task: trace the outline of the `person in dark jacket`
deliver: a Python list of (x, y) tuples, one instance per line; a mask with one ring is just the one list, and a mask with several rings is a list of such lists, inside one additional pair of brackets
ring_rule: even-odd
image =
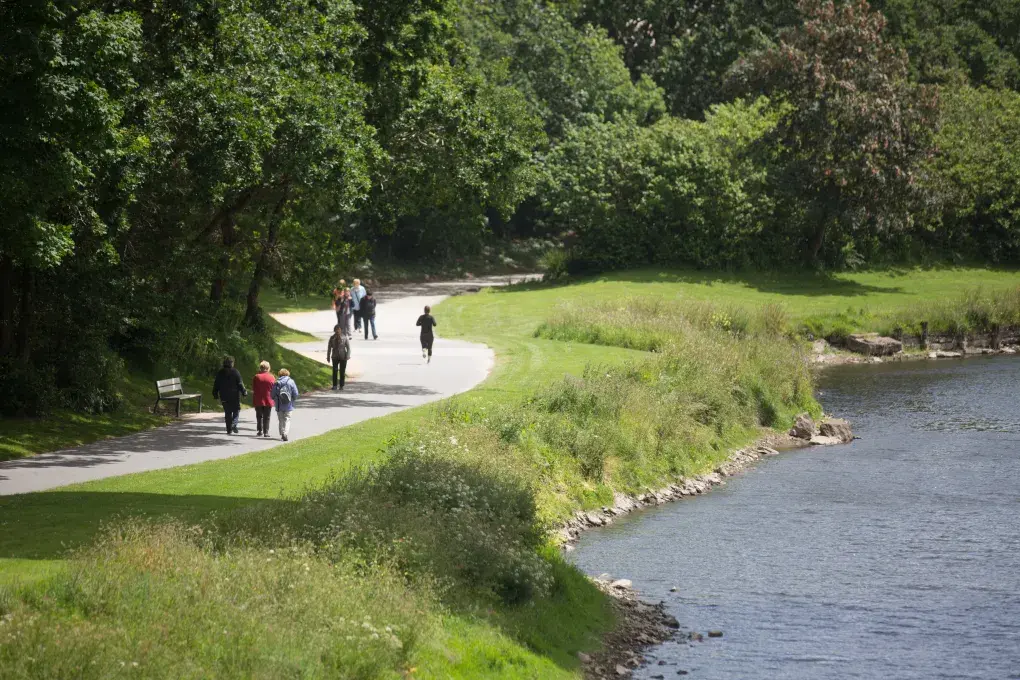
[(434, 339), (433, 328), (437, 325), (435, 320), (431, 315), (431, 307), (426, 305), (424, 308), (424, 314), (417, 319), (416, 326), (421, 327), (420, 338), (422, 349), (422, 356), (430, 363), (432, 355), (432, 351)]
[(375, 323), (376, 301), (371, 291), (366, 291), (364, 298), (361, 301), (361, 314), (364, 325), (364, 336), (367, 341), (369, 332), (369, 324), (371, 324), (373, 339), (378, 340)]
[(223, 361), (223, 366), (218, 373), (215, 379), (213, 389), (213, 398), (221, 400), (224, 408), (226, 428), (228, 434), (239, 432), (238, 426), (240, 407), (240, 398), (247, 395), (247, 391), (240, 373), (234, 366), (234, 359), (226, 356)]
[(327, 349), (327, 363), (331, 363), (333, 370), (333, 385), (332, 389), (342, 391), (344, 387), (347, 363), (350, 357), (351, 351), (349, 339), (341, 325), (337, 324), (334, 328), (334, 335), (330, 337)]

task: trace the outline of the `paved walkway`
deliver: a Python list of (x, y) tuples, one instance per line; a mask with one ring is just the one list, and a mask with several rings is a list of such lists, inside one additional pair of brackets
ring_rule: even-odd
[[(493, 364), (493, 352), (483, 345), (442, 339), (443, 319), (439, 316), (432, 364), (424, 364), (414, 323), (425, 304), (434, 305), (451, 294), (509, 282), (506, 278), (493, 277), (459, 282), (444, 282), (394, 286), (377, 291), (377, 328), (380, 340), (364, 340), (363, 334), (352, 339), (352, 351), (347, 388), (341, 393), (328, 391), (301, 395), (292, 421), (290, 437), (293, 441), (467, 391), (485, 379)], [(160, 428), (67, 450), (0, 463), (0, 496), (38, 491), (96, 479), (232, 457), (281, 445), (273, 415), (272, 439), (256, 438), (254, 409), (242, 410), (239, 436), (225, 434), (221, 409), (213, 403), (206, 412)], [(324, 362), (327, 340), (336, 322), (335, 313), (328, 311), (275, 315), (284, 325), (316, 335), (322, 341), (285, 345), (298, 352)]]

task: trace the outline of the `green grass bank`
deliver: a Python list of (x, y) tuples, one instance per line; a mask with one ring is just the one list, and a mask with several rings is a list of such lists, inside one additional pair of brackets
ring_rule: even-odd
[[(60, 677), (71, 669), (87, 668), (84, 677), (260, 677), (275, 677), (305, 668), (309, 677), (453, 677), (538, 678), (577, 677), (576, 651), (592, 649), (613, 621), (605, 600), (546, 545), (545, 529), (577, 508), (604, 505), (614, 490), (637, 490), (710, 467), (768, 426), (786, 427), (797, 410), (817, 410), (799, 344), (758, 316), (763, 303), (780, 305), (786, 315), (837, 313), (851, 304), (894, 310), (955, 287), (1013, 286), (1012, 274), (977, 270), (944, 284), (941, 272), (872, 275), (870, 282), (830, 283), (822, 304), (804, 292), (765, 290), (767, 282), (731, 279), (693, 280), (693, 274), (632, 274), (556, 287), (532, 286), (452, 298), (436, 309), (445, 333), (488, 343), (498, 354), (497, 368), (484, 384), (455, 400), (403, 412), (256, 454), (198, 465), (118, 478), (0, 501), (0, 618), (0, 677)], [(564, 311), (636, 299), (645, 304), (746, 306), (748, 326), (687, 321), (653, 352), (535, 335), (562, 317)], [(626, 319), (598, 319), (620, 337), (629, 337)]]

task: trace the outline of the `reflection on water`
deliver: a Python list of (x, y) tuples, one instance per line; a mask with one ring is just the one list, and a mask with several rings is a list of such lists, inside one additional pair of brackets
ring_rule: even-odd
[(668, 644), (653, 653), (669, 665), (654, 665), (636, 674), (643, 678), (689, 671), (688, 678), (996, 678), (1020, 678), (1020, 359), (999, 358), (956, 362), (870, 365), (831, 369), (823, 377), (820, 396), (827, 411), (850, 418), (862, 439), (846, 447), (800, 450), (767, 460), (710, 495), (632, 516), (607, 529), (587, 534), (572, 556), (585, 571), (630, 578), (649, 599), (663, 599), (685, 627), (695, 630), (723, 629), (725, 637), (692, 644)]

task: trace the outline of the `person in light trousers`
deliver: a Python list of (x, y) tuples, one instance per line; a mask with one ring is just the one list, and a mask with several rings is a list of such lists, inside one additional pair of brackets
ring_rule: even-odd
[(276, 405), (279, 424), (279, 432), (283, 441), (288, 441), (291, 417), (299, 394), (296, 384), (290, 376), (290, 372), (283, 367), (278, 373), (279, 377), (272, 389), (272, 398)]

